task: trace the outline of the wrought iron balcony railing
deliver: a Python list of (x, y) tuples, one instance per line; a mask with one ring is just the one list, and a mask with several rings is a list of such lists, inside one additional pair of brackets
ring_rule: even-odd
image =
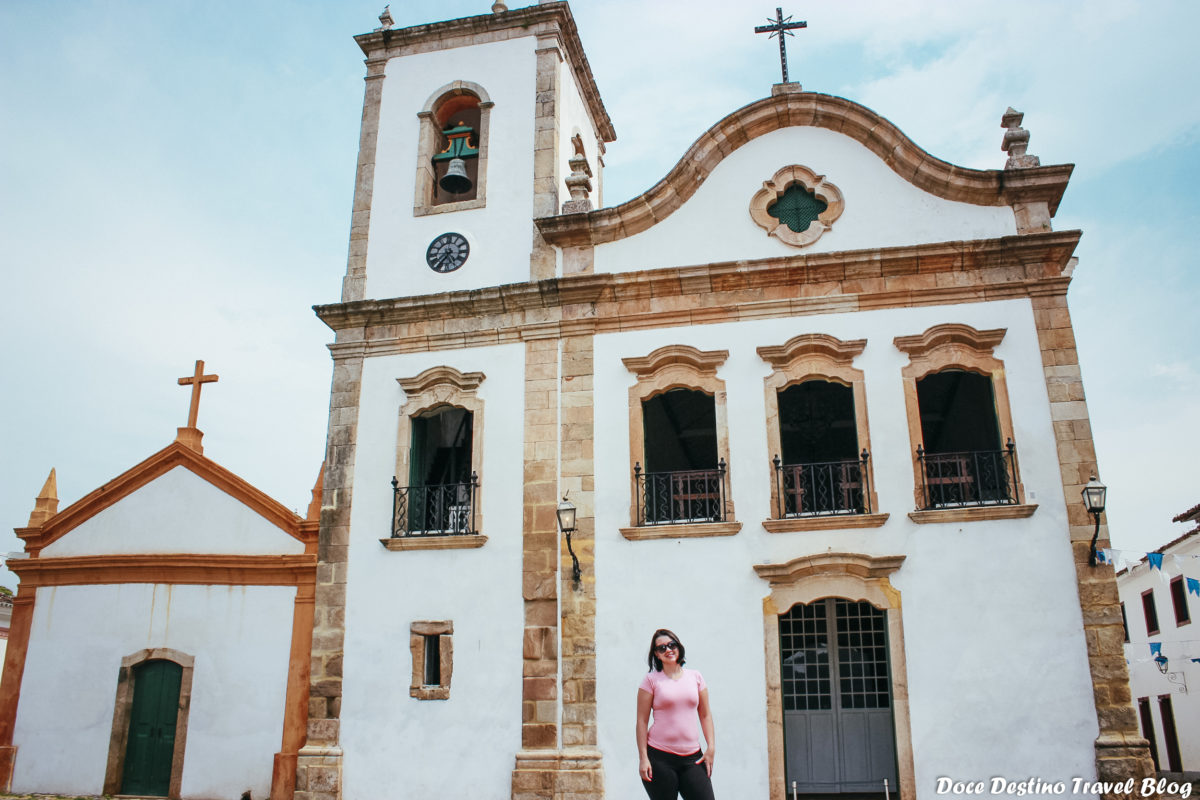
[(921, 469), (923, 506), (926, 510), (938, 508), (1016, 504), (1017, 468), (1014, 443), (1010, 438), (1004, 449), (995, 451), (972, 451), (948, 453), (927, 453), (920, 444), (916, 454)]
[(476, 504), (479, 485), (477, 475), (473, 472), (469, 483), (462, 483), (405, 487), (399, 486), (395, 477), (392, 481), (393, 493), (392, 538), (420, 536), (436, 536), (476, 534)]
[(867, 465), (870, 455), (864, 448), (859, 458), (838, 461), (794, 464), (783, 464), (778, 455), (773, 459), (776, 480), (777, 514), (778, 519), (799, 517), (871, 513)]
[(634, 467), (635, 518), (638, 526), (718, 522), (726, 520), (726, 464), (722, 457), (717, 469), (643, 473), (639, 462)]

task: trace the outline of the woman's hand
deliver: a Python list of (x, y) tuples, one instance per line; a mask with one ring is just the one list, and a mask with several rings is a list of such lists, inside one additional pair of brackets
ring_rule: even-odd
[(641, 779), (646, 782), (651, 782), (652, 778), (652, 774), (651, 763), (647, 757), (641, 757), (640, 759), (639, 772)]
[(701, 759), (696, 762), (698, 764), (704, 764), (706, 769), (707, 774), (711, 779), (715, 757), (715, 747), (709, 747), (704, 753)]

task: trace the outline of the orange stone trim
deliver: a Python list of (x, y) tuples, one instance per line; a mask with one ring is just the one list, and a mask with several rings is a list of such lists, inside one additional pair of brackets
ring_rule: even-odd
[(23, 675), (36, 596), (35, 589), (22, 581), (13, 600), (13, 610), (8, 642), (5, 653), (3, 675), (0, 685), (0, 791), (10, 792), (17, 749), (13, 744), (15, 721)]
[(585, 213), (542, 218), (535, 220), (547, 242), (563, 247), (616, 241), (647, 229), (680, 208), (728, 155), (757, 137), (788, 127), (801, 126), (826, 128), (847, 135), (872, 151), (900, 176), (925, 191), (948, 200), (992, 207), (1044, 201), (1051, 215), (1055, 213), (1074, 166), (1070, 165), (983, 171), (953, 165), (928, 154), (891, 123), (869, 109), (846, 99), (817, 93), (785, 93), (759, 100), (731, 113), (699, 137), (667, 175), (645, 193), (618, 206)]
[(302, 586), (314, 584), (317, 560), (315, 552), (301, 555), (151, 554), (125, 554), (48, 558), (12, 559), (7, 562), (10, 569), (19, 576), (21, 587), (142, 583), (194, 585)]
[(240, 502), (289, 535), (303, 543), (315, 542), (315, 531), (306, 531), (299, 516), (240, 477), (181, 443), (173, 443), (64, 509), (36, 528), (16, 529), (17, 535), (25, 541), (25, 548), (34, 558), (44, 548), (84, 522), (177, 466), (182, 466)]
[(270, 795), (270, 800), (293, 800), (297, 774), (298, 751), (305, 744), (308, 718), (309, 685), (311, 674), (311, 652), (315, 605), (315, 570), (313, 580), (297, 587), (294, 609), (281, 746), (281, 751), (274, 756)]

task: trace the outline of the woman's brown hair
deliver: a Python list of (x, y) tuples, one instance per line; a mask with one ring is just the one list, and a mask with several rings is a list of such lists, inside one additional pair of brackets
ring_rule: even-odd
[(651, 639), (648, 657), (648, 663), (651, 671), (662, 671), (663, 666), (661, 660), (655, 655), (655, 643), (657, 639), (662, 636), (667, 636), (675, 643), (678, 653), (677, 663), (682, 667), (685, 662), (685, 649), (678, 637), (671, 631), (667, 629), (657, 629)]

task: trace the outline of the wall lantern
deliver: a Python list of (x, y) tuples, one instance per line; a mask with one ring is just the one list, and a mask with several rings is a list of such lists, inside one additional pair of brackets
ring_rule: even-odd
[(1169, 670), (1169, 663), (1168, 658), (1160, 654), (1154, 658), (1154, 660), (1161, 674), (1166, 674)]
[(1095, 522), (1095, 530), (1091, 542), (1089, 557), (1089, 565), (1094, 567), (1097, 563), (1097, 551), (1096, 547), (1100, 526), (1100, 516), (1105, 507), (1107, 486), (1097, 480), (1096, 475), (1092, 475), (1088, 484), (1085, 485), (1081, 493), (1086, 510), (1093, 515)]
[(576, 507), (567, 498), (565, 494), (556, 511), (559, 525), (565, 536), (568, 549), (573, 562), (573, 580), (575, 588), (579, 589), (581, 578), (581, 571), (578, 559), (572, 548), (571, 535), (576, 529)]

